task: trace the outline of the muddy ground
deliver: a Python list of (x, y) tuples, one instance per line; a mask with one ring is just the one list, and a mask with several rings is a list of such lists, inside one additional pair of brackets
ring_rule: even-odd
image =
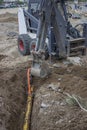
[[(87, 112), (83, 111), (79, 106), (74, 105), (70, 105), (66, 102), (67, 96), (66, 96), (61, 92), (66, 92), (72, 95), (73, 94), (77, 95), (81, 97), (86, 100), (87, 100), (87, 65), (85, 61), (85, 65), (81, 66), (76, 66), (71, 64), (67, 64), (67, 62), (63, 62), (57, 67), (51, 67), (51, 72), (50, 76), (47, 77), (49, 78), (42, 79), (34, 78), (33, 81), (33, 85), (35, 88), (33, 108), (31, 122), (31, 130), (83, 130), (87, 130)], [(17, 47), (18, 28), (17, 17), (17, 9), (13, 10), (13, 14), (11, 14), (12, 10), (13, 9), (5, 11), (4, 9), (1, 14), (0, 12), (0, 130), (22, 130), (25, 112), (27, 95), (27, 79), (26, 75), (27, 71), (27, 68), (30, 67), (30, 58), (32, 58), (28, 56), (24, 57), (19, 54)]]

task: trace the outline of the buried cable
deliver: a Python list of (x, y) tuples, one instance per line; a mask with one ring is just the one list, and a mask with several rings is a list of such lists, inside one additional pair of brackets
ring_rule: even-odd
[(25, 116), (23, 128), (23, 130), (30, 130), (30, 124), (31, 118), (32, 106), (33, 98), (32, 94), (33, 90), (33, 87), (31, 87), (30, 82), (30, 69), (28, 69), (27, 73), (28, 87), (28, 91), (27, 104)]

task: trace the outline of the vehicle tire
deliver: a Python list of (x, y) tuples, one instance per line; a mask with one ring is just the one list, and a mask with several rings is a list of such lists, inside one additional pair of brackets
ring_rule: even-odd
[(28, 34), (22, 34), (18, 36), (18, 49), (20, 53), (24, 56), (31, 54), (30, 53), (30, 45), (31, 39)]

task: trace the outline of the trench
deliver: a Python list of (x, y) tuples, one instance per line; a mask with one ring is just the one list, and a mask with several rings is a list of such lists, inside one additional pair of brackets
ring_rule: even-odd
[[(54, 84), (54, 86), (60, 82), (60, 87), (62, 90), (71, 94), (75, 94), (79, 95), (84, 98), (87, 98), (87, 83), (86, 79), (87, 73), (86, 74), (87, 68), (78, 67), (74, 66), (72, 66), (67, 69), (68, 68), (59, 68), (61, 69), (56, 68), (52, 70), (52, 74), (48, 77), (44, 79), (33, 78), (33, 82), (34, 90), (34, 100), (33, 104), (31, 120), (30, 125), (31, 130), (38, 130), (38, 129), (42, 130), (46, 129), (47, 130), (54, 130), (58, 129), (59, 130), (62, 128), (62, 130), (68, 129), (73, 130), (71, 129), (76, 130), (80, 128), (83, 130), (87, 127), (87, 114), (79, 108), (76, 106), (69, 106), (66, 104), (62, 105), (65, 101), (65, 99), (62, 94), (60, 94), (54, 90), (53, 90), (47, 86), (49, 86), (49, 84)], [(27, 70), (26, 66), (21, 68), (14, 68), (13, 70), (8, 68), (0, 69), (0, 106), (1, 110), (0, 117), (0, 130), (4, 129), (5, 130), (22, 130), (23, 128), (25, 115), (26, 111), (27, 97), (27, 78), (26, 73), (27, 75)], [(46, 107), (42, 106), (42, 104), (49, 105)], [(71, 123), (66, 123), (69, 122)]]
[(0, 69), (0, 106), (1, 110), (0, 115), (0, 129), (11, 130), (22, 130), (23, 126), (25, 111), (26, 102), (27, 96), (27, 90), (26, 88), (27, 84), (26, 79), (27, 81), (26, 76), (26, 69), (23, 70), (19, 68), (11, 70), (12, 69), (3, 68), (5, 69)]

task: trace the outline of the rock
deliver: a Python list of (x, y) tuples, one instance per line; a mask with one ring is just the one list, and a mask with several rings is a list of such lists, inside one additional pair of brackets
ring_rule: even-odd
[(68, 59), (72, 64), (81, 66), (81, 58), (79, 57), (68, 57)]
[(58, 81), (61, 81), (62, 79), (63, 78), (58, 78)]
[(46, 108), (50, 106), (49, 104), (46, 104), (42, 102), (41, 104), (41, 108)]
[(60, 88), (59, 89), (60, 85), (59, 81), (57, 85), (56, 83), (56, 85), (52, 83), (47, 86), (47, 88), (48, 88), (54, 91), (58, 91)]
[(52, 100), (51, 103), (51, 105), (60, 105), (60, 102), (58, 101)]
[(13, 37), (18, 36), (18, 33), (14, 32), (11, 32), (7, 33), (8, 38), (9, 37)]
[(63, 122), (63, 119), (59, 119), (61, 120), (56, 121), (55, 125), (56, 123), (56, 125)]
[(71, 120), (67, 121), (70, 123), (71, 123)]
[(61, 67), (60, 64), (55, 63), (54, 65), (53, 63), (53, 67), (60, 68)]
[(61, 102), (60, 104), (61, 106), (65, 106), (67, 104), (65, 102)]
[(41, 96), (43, 97), (49, 97), (50, 95), (50, 93), (43, 95)]
[(63, 64), (65, 65), (69, 65), (72, 64), (68, 61), (63, 61)]

